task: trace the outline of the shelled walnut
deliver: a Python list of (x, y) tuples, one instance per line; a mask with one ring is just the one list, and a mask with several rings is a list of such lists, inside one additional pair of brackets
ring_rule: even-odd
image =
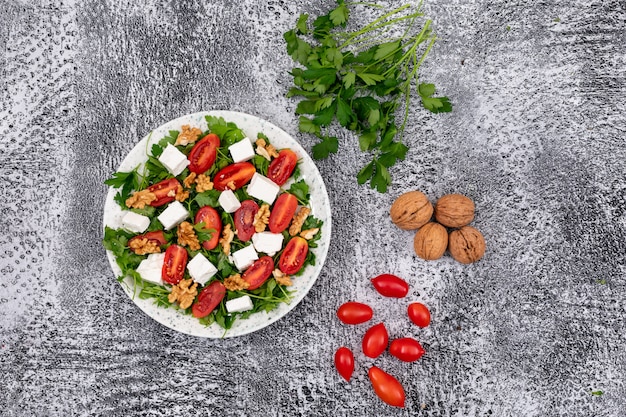
[(433, 207), (425, 194), (419, 191), (411, 191), (399, 196), (392, 205), (390, 211), (392, 222), (402, 229), (407, 230), (413, 230), (419, 228), (431, 220), (433, 213)]
[(426, 260), (435, 260), (441, 258), (447, 249), (448, 243), (448, 233), (445, 227), (435, 222), (429, 222), (420, 228), (415, 235), (414, 240), (414, 250), (419, 257)]
[(453, 228), (461, 227), (469, 224), (474, 219), (475, 205), (471, 199), (461, 194), (449, 194), (443, 196), (437, 200), (434, 209), (435, 219), (442, 225)]
[(449, 236), (448, 250), (453, 258), (459, 262), (466, 264), (472, 263), (477, 261), (483, 257), (486, 249), (486, 244), (483, 235), (476, 228), (469, 226), (464, 226), (459, 229), (452, 231)]

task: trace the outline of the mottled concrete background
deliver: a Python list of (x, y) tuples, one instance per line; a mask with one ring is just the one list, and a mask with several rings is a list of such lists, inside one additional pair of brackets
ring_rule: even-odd
[[(304, 10), (314, 14), (333, 6), (327, 1), (140, 1), (33, 1), (1, 0), (0, 9), (0, 293), (0, 416), (205, 416), (386, 416), (626, 416), (625, 284), (626, 230), (626, 3), (622, 1), (427, 0), (425, 8), (439, 37), (422, 74), (452, 99), (455, 107), (451, 114), (430, 115), (415, 105), (405, 142), (411, 147), (406, 161), (393, 168), (394, 184), (385, 196), (356, 185), (355, 174), (366, 160), (350, 135), (343, 135), (339, 154), (319, 163), (334, 209), (332, 245), (324, 271), (308, 296), (285, 319), (246, 337), (211, 341), (187, 336), (161, 326), (138, 310), (113, 277), (100, 242), (105, 181), (132, 147), (148, 130), (180, 115), (210, 109), (245, 111), (274, 122), (311, 149), (313, 138), (298, 133), (294, 99), (285, 99), (291, 63), (281, 36)], [(474, 198), (478, 211), (474, 225), (484, 233), (489, 247), (484, 260), (465, 267), (448, 258), (426, 263), (413, 256), (412, 234), (393, 227), (386, 212), (396, 195), (420, 188), (432, 199), (456, 191)], [(416, 364), (400, 363), (387, 355), (375, 360), (365, 358), (359, 348), (363, 329), (343, 326), (333, 316), (338, 305), (353, 298), (370, 303), (395, 337), (411, 335), (423, 342), (428, 353)], [(406, 277), (413, 287), (408, 299), (422, 301), (432, 308), (433, 325), (423, 331), (407, 324), (403, 303), (376, 296), (367, 279), (385, 271)], [(374, 363), (400, 378), (408, 393), (406, 410), (388, 408), (373, 394), (366, 372)], [(351, 384), (343, 383), (332, 367), (333, 351), (343, 344), (356, 349), (357, 370)]]

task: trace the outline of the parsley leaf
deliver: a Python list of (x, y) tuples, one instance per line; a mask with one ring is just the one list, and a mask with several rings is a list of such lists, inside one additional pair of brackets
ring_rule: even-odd
[(307, 183), (303, 180), (299, 180), (301, 181), (294, 182), (290, 187), (288, 191), (289, 193), (294, 195), (302, 205), (308, 205), (310, 200), (309, 187)]
[(113, 199), (123, 208), (126, 209), (125, 202), (134, 190), (138, 190), (140, 186), (140, 177), (136, 169), (129, 172), (115, 172), (112, 177), (106, 180), (104, 184), (120, 189)]
[[(409, 116), (410, 95), (415, 85), (424, 108), (434, 113), (448, 112), (453, 109), (448, 97), (435, 97), (435, 84), (420, 83), (419, 69), (435, 42), (435, 36), (430, 27), (433, 21), (424, 18), (419, 6), (407, 4), (384, 13), (370, 23), (351, 31), (345, 31), (351, 13), (358, 7), (383, 7), (367, 3), (347, 3), (343, 0), (338, 0), (335, 8), (313, 19), (311, 26), (309, 14), (300, 15), (294, 28), (284, 33), (288, 53), (298, 65), (291, 70), (294, 87), (288, 88), (287, 97), (299, 97), (296, 112), (299, 117), (299, 132), (315, 134), (319, 141), (312, 148), (313, 157), (318, 160), (338, 151), (338, 139), (322, 133), (321, 127), (331, 127), (335, 123), (355, 133), (361, 151), (371, 153), (372, 160), (359, 171), (356, 178), (359, 184), (370, 182), (371, 187), (383, 193), (391, 182), (390, 167), (405, 158), (408, 148), (400, 141)], [(395, 124), (395, 113), (404, 106), (404, 118), (399, 128)], [(394, 37), (390, 33), (402, 34)]]
[(338, 139), (335, 137), (331, 137), (325, 136), (320, 138), (323, 140), (312, 147), (313, 157), (316, 159), (323, 159), (327, 157), (331, 153), (336, 153), (338, 149)]

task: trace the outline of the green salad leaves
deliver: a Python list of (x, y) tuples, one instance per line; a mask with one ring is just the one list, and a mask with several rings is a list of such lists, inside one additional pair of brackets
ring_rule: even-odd
[[(339, 139), (331, 135), (329, 127), (335, 122), (358, 135), (359, 149), (372, 155), (372, 160), (361, 169), (357, 176), (358, 184), (368, 183), (383, 194), (392, 181), (388, 169), (398, 161), (404, 159), (408, 149), (401, 139), (408, 118), (411, 93), (415, 89), (424, 108), (434, 113), (448, 112), (453, 109), (448, 97), (436, 97), (434, 84), (420, 83), (418, 71), (435, 41), (435, 37), (430, 28), (432, 20), (425, 20), (421, 26), (417, 22), (424, 16), (419, 7), (414, 8), (408, 4), (385, 13), (360, 29), (349, 32), (345, 30), (351, 11), (350, 5), (383, 8), (369, 3), (347, 3), (343, 0), (337, 0), (338, 6), (326, 14), (313, 19), (307, 14), (300, 15), (294, 28), (284, 33), (288, 53), (298, 65), (291, 70), (294, 86), (289, 89), (287, 97), (301, 97), (295, 110), (299, 117), (299, 131), (316, 135), (318, 141), (312, 148), (313, 157), (317, 159), (325, 158), (339, 150)], [(399, 128), (396, 123), (395, 114), (404, 105), (404, 117)]]

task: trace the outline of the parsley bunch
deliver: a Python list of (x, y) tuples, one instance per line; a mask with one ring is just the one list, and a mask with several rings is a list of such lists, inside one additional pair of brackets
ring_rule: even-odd
[[(388, 168), (404, 158), (408, 149), (397, 136), (403, 132), (408, 118), (411, 92), (415, 89), (424, 107), (434, 113), (451, 111), (452, 107), (448, 97), (434, 97), (435, 85), (419, 82), (418, 71), (435, 41), (435, 37), (430, 28), (432, 20), (427, 20), (418, 28), (418, 19), (423, 17), (419, 5), (415, 10), (408, 4), (388, 12), (358, 30), (351, 32), (344, 31), (351, 11), (344, 0), (337, 0), (338, 6), (326, 14), (309, 21), (309, 14), (301, 14), (295, 27), (284, 34), (288, 54), (300, 65), (291, 70), (294, 86), (287, 92), (287, 97), (301, 97), (296, 109), (299, 119), (299, 131), (316, 135), (319, 140), (312, 149), (314, 159), (322, 159), (338, 151), (338, 138), (330, 135), (330, 126), (335, 121), (358, 135), (360, 150), (372, 153), (372, 160), (361, 169), (357, 176), (359, 185), (370, 181), (370, 186), (383, 194), (392, 180)], [(395, 113), (404, 104), (404, 117), (400, 128), (396, 126)], [(392, 29), (398, 29), (405, 26), (402, 34), (398, 36), (388, 35)]]

